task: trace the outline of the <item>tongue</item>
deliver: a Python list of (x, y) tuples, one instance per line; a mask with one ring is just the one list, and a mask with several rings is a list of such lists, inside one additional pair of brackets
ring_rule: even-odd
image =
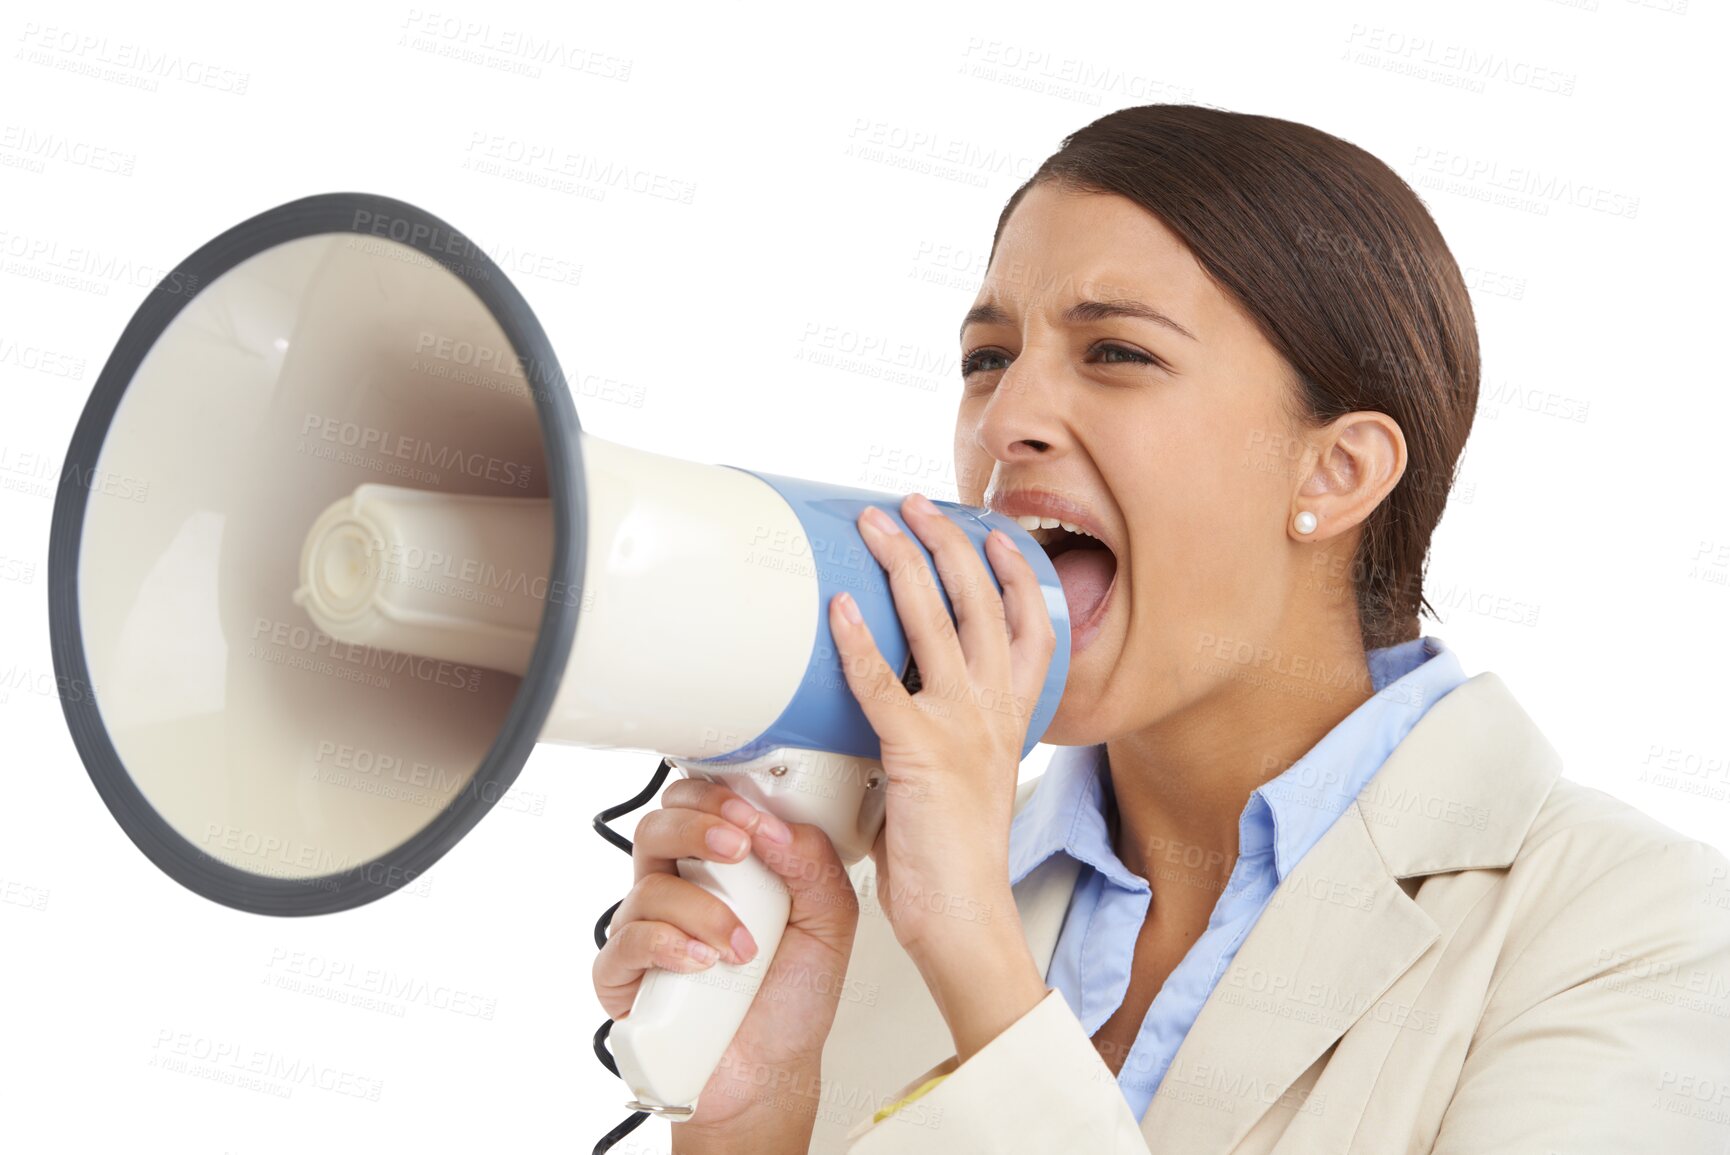
[(1069, 548), (1052, 559), (1052, 564), (1061, 583), (1069, 609), (1070, 621), (1075, 626), (1085, 624), (1103, 600), (1115, 573), (1116, 562), (1111, 550), (1103, 548)]

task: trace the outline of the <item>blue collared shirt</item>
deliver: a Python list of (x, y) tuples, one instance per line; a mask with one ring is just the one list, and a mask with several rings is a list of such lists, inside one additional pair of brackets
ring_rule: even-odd
[[(1425, 637), (1367, 653), (1375, 694), (1329, 731), (1306, 755), (1252, 792), (1239, 819), (1239, 856), (1201, 937), (1194, 942), (1153, 999), (1117, 1078), (1134, 1116), (1141, 1120), (1188, 1030), (1278, 885), (1348, 807), (1431, 704), (1466, 680), (1456, 657), (1438, 638)], [(1127, 992), (1135, 946), (1152, 897), (1148, 881), (1132, 872), (1117, 858), (1108, 832), (1106, 802), (1111, 785), (1103, 770), (1105, 745), (1056, 749), (1036, 791), (1011, 824), (1009, 865), (1013, 885), (1053, 854), (1066, 852), (1082, 865), (1046, 977), (1047, 985), (1060, 990), (1090, 1036), (1118, 1010)], [(1191, 848), (1151, 849), (1151, 869), (1202, 879), (1208, 867)]]

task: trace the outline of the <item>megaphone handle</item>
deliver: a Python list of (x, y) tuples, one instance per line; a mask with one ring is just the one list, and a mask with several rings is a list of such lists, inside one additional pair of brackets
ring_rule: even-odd
[(690, 1117), (704, 1088), (748, 1013), (786, 929), (790, 911), (790, 895), (783, 880), (753, 855), (738, 863), (716, 863), (692, 857), (675, 862), (680, 876), (699, 885), (725, 902), (747, 927), (759, 950), (749, 963), (741, 965), (719, 962), (700, 972), (678, 972), (652, 967), (643, 977), (630, 1011), (610, 1031), (611, 1050), (620, 1074), (637, 1099), (629, 1108), (656, 1113), (676, 1122)]

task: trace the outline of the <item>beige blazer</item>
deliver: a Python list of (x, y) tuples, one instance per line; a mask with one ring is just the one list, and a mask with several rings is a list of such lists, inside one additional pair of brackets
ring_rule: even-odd
[[(1433, 705), (1350, 807), (1286, 877), (1199, 1014), (1143, 1118), (1137, 1121), (1080, 1023), (1056, 990), (957, 1070), (949, 1031), (876, 902), (870, 858), (851, 868), (863, 911), (835, 1025), (823, 1054), (823, 1102), (810, 1150), (817, 1155), (1034, 1155), (1155, 1152), (1164, 1155), (1593, 1155), (1730, 1153), (1730, 860), (1711, 847), (1683, 836), (1608, 794), (1559, 777), (1559, 757), (1494, 673), (1481, 673)], [(1057, 854), (1014, 890), (1029, 946), (1042, 971), (1048, 965), (1076, 878), (1074, 860)], [(954, 1074), (883, 1122), (870, 1121), (875, 1110), (945, 1069)], [(1037, 787), (1038, 777), (1018, 789), (1017, 812)]]

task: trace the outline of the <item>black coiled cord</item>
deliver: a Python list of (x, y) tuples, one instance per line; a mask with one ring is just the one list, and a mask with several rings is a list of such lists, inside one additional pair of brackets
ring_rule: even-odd
[[(674, 765), (663, 757), (649, 783), (631, 799), (603, 810), (593, 820), (594, 830), (609, 842), (629, 855), (633, 850), (633, 843), (611, 829), (607, 823), (644, 805), (655, 797)], [(621, 1139), (636, 1129), (648, 1116), (648, 1112), (636, 1111), (600, 1139), (594, 1149), (594, 1155), (604, 1155)], [(596, 1057), (615, 1077), (619, 1077), (618, 1067), (605, 1043), (614, 1022), (610, 1017), (596, 1031), (593, 1042)], [(597, 950), (605, 946), (612, 917), (623, 901), (622, 897), (603, 913), (595, 925), (594, 936)]]

